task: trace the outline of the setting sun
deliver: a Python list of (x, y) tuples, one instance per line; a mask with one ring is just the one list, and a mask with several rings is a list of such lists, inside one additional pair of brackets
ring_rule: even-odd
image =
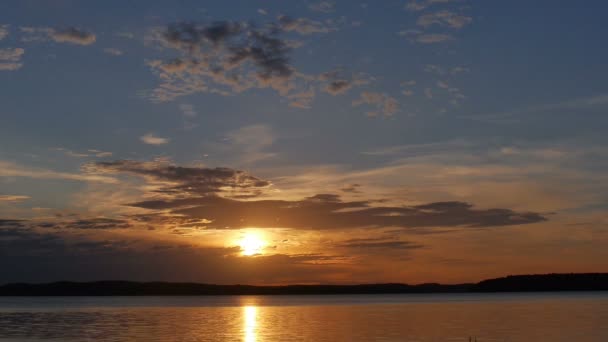
[(239, 241), (239, 245), (241, 250), (242, 255), (247, 256), (251, 256), (261, 254), (264, 247), (266, 243), (259, 234), (249, 232)]

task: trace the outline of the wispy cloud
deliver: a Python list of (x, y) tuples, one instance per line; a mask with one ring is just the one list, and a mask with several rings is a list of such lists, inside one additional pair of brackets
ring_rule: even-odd
[(352, 102), (353, 106), (359, 106), (365, 104), (375, 106), (377, 110), (368, 111), (367, 115), (372, 117), (381, 115), (386, 117), (391, 116), (398, 112), (399, 108), (399, 104), (396, 99), (384, 93), (371, 92), (365, 91), (367, 92), (362, 92), (359, 99)]
[(87, 152), (76, 152), (66, 148), (60, 147), (56, 148), (53, 148), (53, 150), (59, 151), (64, 153), (66, 156), (78, 158), (85, 158), (90, 157), (105, 158), (114, 155), (110, 152), (93, 149), (89, 149), (85, 151)]
[(603, 108), (608, 106), (608, 94), (601, 94), (595, 96), (585, 97), (558, 102), (535, 105), (530, 106), (503, 112), (483, 114), (469, 115), (461, 116), (462, 118), (497, 123), (504, 123), (506, 124), (519, 122), (517, 116), (528, 114), (543, 113), (551, 111), (572, 110), (579, 110)]
[(444, 33), (426, 33), (422, 31), (416, 30), (406, 30), (401, 32), (400, 30), (399, 35), (406, 37), (410, 42), (413, 42), (425, 44), (434, 44), (446, 42), (454, 39), (452, 35)]
[(119, 49), (115, 48), (104, 48), (103, 51), (108, 54), (111, 55), (115, 56), (119, 56), (123, 54), (123, 51)]
[(3, 202), (19, 202), (24, 201), (30, 199), (30, 196), (18, 195), (0, 195), (0, 203)]
[(40, 179), (58, 179), (90, 182), (111, 183), (117, 183), (116, 179), (110, 176), (75, 173), (61, 172), (50, 170), (23, 166), (9, 161), (0, 161), (0, 177), (22, 177)]
[(431, 13), (420, 16), (417, 21), (417, 25), (427, 28), (433, 25), (445, 26), (451, 28), (456, 29), (460, 29), (472, 22), (472, 18), (471, 17), (459, 14), (447, 10), (444, 10), (433, 13)]
[(371, 83), (371, 78), (365, 75), (361, 74), (348, 73), (345, 69), (336, 69), (334, 70), (322, 73), (318, 77), (318, 81), (322, 83), (322, 90), (327, 93), (334, 95), (344, 94), (349, 90), (354, 87), (365, 85)]
[(9, 30), (8, 28), (9, 26), (5, 24), (6, 25), (0, 25), (0, 40), (2, 40), (6, 38), (9, 34)]
[(166, 138), (160, 137), (152, 133), (148, 133), (140, 137), (140, 139), (143, 143), (151, 145), (161, 145), (169, 143), (170, 139)]
[(326, 33), (337, 30), (336, 28), (331, 26), (326, 23), (305, 18), (294, 18), (287, 16), (279, 16), (278, 19), (279, 24), (282, 29), (288, 32), (293, 31), (303, 35), (308, 35), (318, 33)]
[(407, 3), (405, 7), (407, 10), (416, 11), (420, 11), (437, 4), (446, 4), (452, 2), (457, 2), (462, 0), (412, 0)]
[(178, 106), (182, 114), (183, 124), (183, 128), (186, 130), (190, 130), (198, 126), (198, 124), (194, 122), (194, 121), (198, 114), (196, 110), (195, 109), (194, 105), (190, 104), (183, 103)]
[(308, 6), (309, 9), (316, 12), (329, 13), (334, 12), (335, 10), (335, 3), (330, 1), (322, 1), (314, 3), (313, 3)]
[(51, 40), (60, 43), (64, 43), (80, 45), (90, 45), (96, 42), (96, 34), (74, 27), (70, 27), (62, 29), (58, 29), (45, 27), (20, 27), (20, 31), (26, 36), (22, 38), (22, 41), (29, 42), (37, 42)]
[(276, 153), (266, 151), (276, 140), (275, 134), (271, 127), (267, 125), (258, 124), (244, 127), (228, 133), (227, 138), (230, 145), (230, 149), (236, 150), (235, 153), (239, 154), (237, 162), (240, 164), (250, 164), (275, 157)]
[(5, 48), (0, 50), (0, 71), (4, 70), (7, 71), (12, 71), (20, 69), (22, 66), (21, 59), (26, 50), (19, 48)]

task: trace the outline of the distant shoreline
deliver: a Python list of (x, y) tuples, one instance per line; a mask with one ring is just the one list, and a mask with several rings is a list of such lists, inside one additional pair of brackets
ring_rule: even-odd
[(544, 292), (581, 291), (608, 291), (608, 273), (583, 273), (581, 274), (554, 274), (518, 275), (486, 280), (476, 283), (447, 285), (434, 283), (413, 285), (403, 284), (318, 285), (295, 285), (273, 286), (238, 285), (223, 285), (192, 283), (114, 281), (78, 282), (58, 282), (38, 284), (20, 283), (13, 283), (0, 286), (0, 296), (196, 296), (249, 295), (328, 295), (351, 294), (411, 294), (455, 293)]

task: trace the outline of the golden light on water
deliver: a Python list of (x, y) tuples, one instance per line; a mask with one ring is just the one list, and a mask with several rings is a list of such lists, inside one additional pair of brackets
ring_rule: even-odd
[(253, 342), (257, 341), (257, 335), (256, 331), (257, 321), (257, 307), (253, 306), (245, 306), (243, 309), (244, 333), (244, 342)]
[(266, 242), (259, 233), (253, 232), (247, 232), (243, 238), (238, 242), (241, 250), (241, 254), (245, 256), (251, 256), (261, 254), (263, 250), (267, 243)]

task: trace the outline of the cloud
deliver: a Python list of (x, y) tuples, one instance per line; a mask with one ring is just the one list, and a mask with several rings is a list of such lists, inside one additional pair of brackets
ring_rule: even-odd
[(331, 27), (321, 22), (312, 20), (305, 18), (292, 18), (288, 16), (279, 16), (278, 21), (281, 28), (285, 31), (294, 31), (300, 34), (304, 35), (308, 35), (316, 33), (326, 33), (337, 30), (335, 28)]
[(452, 36), (448, 34), (438, 33), (426, 33), (419, 30), (405, 30), (399, 32), (399, 35), (406, 37), (410, 42), (416, 43), (431, 44), (442, 43), (448, 41), (453, 40)]
[[(58, 213), (54, 219), (40, 220), (25, 220), (19, 221), (20, 228), (35, 229), (52, 229), (56, 231), (61, 230), (103, 230), (124, 229), (133, 228), (134, 226), (130, 220), (122, 219), (114, 219), (103, 217), (82, 218), (74, 219), (75, 213), (65, 217)], [(0, 229), (4, 227), (0, 223)]]
[(165, 29), (157, 30), (149, 40), (158, 43), (163, 47), (177, 51), (181, 56), (168, 60), (152, 60), (147, 63), (163, 82), (161, 86), (152, 91), (150, 98), (157, 101), (168, 101), (177, 97), (197, 92), (210, 92), (225, 95), (253, 88), (272, 88), (284, 95), (293, 87), (289, 83), (294, 71), (290, 65), (288, 55), (291, 49), (288, 43), (278, 37), (280, 31), (275, 28), (267, 28), (259, 29), (243, 23), (230, 21), (223, 21), (210, 24), (182, 23), (171, 24)]
[(119, 56), (123, 54), (123, 51), (119, 49), (115, 48), (104, 48), (103, 51), (108, 54), (111, 55), (115, 56)]
[(425, 97), (428, 99), (433, 99), (433, 93), (431, 88), (425, 88), (424, 91)]
[(419, 17), (417, 21), (417, 25), (427, 28), (433, 25), (446, 26), (450, 28), (456, 29), (460, 29), (472, 22), (472, 18), (467, 16), (461, 15), (447, 10), (443, 10), (438, 12), (433, 13), (425, 14)]
[(50, 34), (50, 36), (54, 41), (62, 43), (68, 43), (80, 45), (88, 45), (93, 44), (96, 40), (95, 34), (73, 27), (68, 28), (59, 30), (53, 30)]
[(462, 140), (453, 140), (446, 142), (440, 142), (420, 144), (416, 144), (400, 145), (380, 148), (362, 152), (362, 154), (378, 156), (400, 156), (401, 158), (434, 155), (448, 153), (452, 153), (457, 150), (461, 152), (472, 149), (474, 147), (473, 143)]
[(52, 150), (63, 152), (66, 156), (78, 158), (85, 158), (92, 157), (103, 158), (110, 157), (113, 155), (111, 152), (107, 152), (94, 149), (89, 149), (85, 152), (76, 152), (66, 148), (58, 147), (60, 148), (53, 148)]
[(405, 8), (408, 10), (413, 11), (420, 11), (432, 6), (436, 4), (448, 4), (446, 3), (461, 1), (459, 0), (414, 0), (407, 3)]
[(337, 247), (342, 248), (365, 250), (376, 250), (380, 249), (385, 250), (397, 250), (401, 251), (408, 250), (423, 248), (424, 246), (419, 244), (407, 241), (395, 240), (388, 240), (384, 238), (365, 238), (361, 239), (352, 239), (344, 241), (338, 244)]
[(322, 73), (318, 77), (318, 81), (321, 82), (323, 91), (332, 95), (338, 95), (346, 93), (347, 91), (356, 86), (362, 86), (370, 83), (371, 79), (362, 74), (355, 74), (346, 72), (346, 70), (341, 68)]
[(279, 16), (276, 22), (268, 22), (262, 25), (233, 21), (220, 21), (209, 24), (186, 22), (175, 23), (156, 30), (147, 38), (148, 42), (176, 53), (172, 58), (147, 60), (147, 64), (162, 82), (159, 86), (144, 95), (153, 101), (171, 101), (178, 97), (198, 92), (218, 94), (228, 96), (249, 90), (270, 88), (280, 96), (289, 100), (289, 105), (301, 108), (309, 108), (317, 91), (324, 91), (334, 95), (343, 94), (351, 87), (368, 82), (360, 75), (334, 71), (317, 75), (308, 75), (297, 70), (290, 62), (291, 52), (301, 46), (300, 42), (287, 38), (293, 33), (304, 35), (336, 31), (336, 23), (330, 19), (323, 22), (302, 18), (293, 18), (286, 16)]
[(543, 113), (551, 111), (574, 110), (590, 110), (608, 107), (608, 94), (599, 94), (599, 95), (577, 98), (558, 102), (535, 105), (503, 112), (482, 114), (477, 114), (462, 116), (464, 118), (495, 123), (513, 123), (518, 121), (512, 118), (526, 114), (534, 114)]
[(255, 196), (270, 186), (270, 182), (252, 176), (243, 171), (225, 168), (184, 167), (172, 165), (162, 161), (144, 162), (126, 160), (111, 162), (100, 162), (85, 164), (84, 169), (90, 174), (96, 174), (100, 175), (124, 173), (145, 177), (157, 185), (156, 193), (177, 196), (208, 195), (220, 193), (224, 193), (234, 196)]
[(21, 59), (26, 50), (19, 48), (2, 48), (0, 51), (0, 71), (4, 70), (7, 71), (12, 71), (20, 69), (22, 66)]
[(25, 34), (26, 36), (22, 38), (22, 41), (29, 42), (37, 42), (51, 40), (60, 43), (64, 43), (80, 45), (90, 45), (96, 42), (96, 35), (87, 31), (74, 27), (70, 27), (62, 29), (58, 29), (45, 27), (20, 27), (21, 32)]
[(197, 116), (197, 112), (195, 110), (193, 105), (189, 104), (180, 104), (179, 107), (181, 111), (184, 116), (192, 118)]
[(91, 153), (95, 156), (99, 158), (103, 158), (110, 157), (114, 154), (112, 152), (102, 151), (94, 149), (92, 149), (86, 150)]
[(368, 201), (343, 202), (338, 195), (320, 194), (297, 201), (273, 200), (263, 200), (245, 201), (212, 196), (171, 200), (157, 200), (132, 203), (134, 207), (159, 210), (170, 210), (171, 214), (209, 220), (208, 229), (237, 229), (249, 227), (306, 229), (316, 230), (366, 228), (404, 228), (462, 227), (483, 228), (535, 223), (547, 220), (541, 214), (529, 212), (517, 212), (507, 209), (474, 209), (471, 204), (460, 202), (437, 202), (414, 206), (372, 206)]
[(330, 13), (335, 11), (335, 4), (334, 2), (326, 1), (321, 1), (319, 2), (310, 4), (308, 7), (311, 11), (326, 13)]
[(450, 71), (451, 74), (454, 75), (462, 73), (466, 73), (470, 71), (470, 69), (466, 67), (460, 66), (455, 66), (457, 67), (453, 67)]
[(112, 184), (117, 183), (117, 180), (111, 177), (101, 175), (83, 174), (79, 174), (64, 172), (60, 172), (44, 169), (27, 167), (11, 162), (0, 160), (0, 177), (22, 177), (40, 179), (58, 179), (101, 183)]
[(275, 153), (265, 151), (267, 148), (274, 144), (276, 137), (274, 132), (271, 127), (267, 125), (258, 124), (243, 127), (231, 132), (227, 133), (227, 141), (230, 145), (228, 149), (240, 155), (238, 161), (240, 164), (250, 164), (276, 157)]
[(19, 202), (30, 199), (30, 196), (16, 195), (0, 195), (0, 203), (3, 202)]
[(5, 24), (6, 25), (0, 25), (0, 40), (2, 40), (6, 38), (9, 34), (8, 26), (9, 28), (9, 26)]
[(23, 220), (4, 219), (0, 218), (0, 232), (20, 228), (24, 227)]
[[(252, 176), (242, 171), (224, 168), (180, 167), (161, 162), (124, 161), (89, 163), (84, 169), (89, 173), (100, 175), (126, 173), (142, 177), (150, 184), (148, 188), (157, 198), (127, 204), (136, 208), (154, 210), (158, 213), (137, 215), (137, 219), (152, 224), (165, 225), (169, 222), (185, 223), (189, 220), (205, 229), (237, 229), (249, 227), (272, 228), (319, 229), (386, 228), (474, 227), (479, 228), (525, 224), (540, 222), (547, 220), (541, 214), (530, 212), (518, 212), (508, 209), (476, 209), (470, 204), (456, 201), (431, 203), (408, 206), (378, 206), (373, 201), (343, 201), (337, 194), (319, 194), (298, 200), (251, 199), (266, 193), (271, 185), (269, 181)], [(349, 190), (356, 190), (359, 186), (353, 186)]]
[(157, 136), (152, 133), (148, 133), (140, 137), (140, 140), (146, 144), (153, 145), (161, 145), (169, 143), (169, 139), (160, 137)]
[(178, 106), (182, 114), (183, 128), (185, 130), (190, 130), (198, 126), (198, 124), (194, 122), (194, 121), (198, 114), (195, 108), (192, 104), (187, 104), (183, 103)]
[(394, 98), (384, 93), (370, 92), (366, 91), (361, 93), (360, 98), (352, 102), (353, 106), (359, 106), (365, 104), (376, 106), (377, 110), (367, 112), (368, 116), (375, 116), (382, 115), (386, 117), (391, 116), (396, 113), (399, 109), (399, 105), (398, 101)]
[[(252, 199), (268, 192), (271, 183), (241, 171), (225, 168), (182, 167), (156, 162), (117, 161), (89, 163), (86, 171), (102, 175), (124, 173), (140, 176), (146, 180), (150, 192), (157, 195), (155, 199), (137, 201), (127, 204), (135, 208), (154, 210), (155, 213), (137, 215), (136, 219), (154, 225), (164, 226), (171, 222), (184, 224), (189, 221), (206, 229), (237, 229), (251, 227), (269, 228), (322, 229), (385, 228), (389, 227), (406, 229), (444, 227), (465, 227), (482, 228), (535, 223), (545, 221), (545, 217), (535, 212), (517, 212), (513, 210), (500, 208), (486, 209), (476, 209), (470, 204), (458, 201), (438, 202), (407, 206), (401, 205), (381, 205), (371, 200), (355, 201), (345, 201), (337, 194), (319, 194), (298, 200)], [(351, 186), (355, 191), (358, 186)]]
[(362, 192), (358, 190), (361, 186), (360, 184), (354, 183), (355, 184), (351, 184), (341, 189), (340, 190), (347, 193), (360, 193)]
[(135, 34), (131, 32), (127, 32), (123, 31), (124, 32), (119, 32), (115, 33), (115, 36), (126, 39), (133, 39), (135, 38)]
[(57, 228), (60, 227), (70, 229), (122, 229), (131, 228), (132, 226), (129, 222), (125, 220), (105, 218), (93, 218), (89, 219), (82, 219), (73, 221), (69, 221), (53, 227)]

